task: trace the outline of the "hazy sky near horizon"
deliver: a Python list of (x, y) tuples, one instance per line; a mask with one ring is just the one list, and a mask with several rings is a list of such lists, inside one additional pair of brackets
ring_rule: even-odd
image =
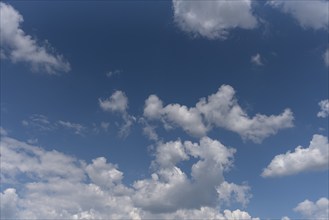
[(5, 1), (0, 3), (1, 77), (1, 218), (124, 219), (261, 219), (328, 218), (328, 117), (329, 113), (328, 84), (329, 51), (328, 46), (328, 0), (296, 1), (268, 0), (261, 1), (241, 0), (196, 1), (170, 0), (164, 1)]

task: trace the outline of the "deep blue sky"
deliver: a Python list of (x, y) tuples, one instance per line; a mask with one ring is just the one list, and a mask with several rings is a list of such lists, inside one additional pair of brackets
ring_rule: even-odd
[[(238, 208), (248, 211), (250, 215), (263, 218), (280, 218), (285, 215), (291, 218), (301, 218), (301, 214), (293, 211), (297, 204), (307, 199), (315, 202), (321, 197), (328, 197), (328, 171), (310, 171), (282, 177), (264, 178), (259, 175), (276, 155), (292, 151), (298, 146), (308, 147), (314, 133), (328, 136), (328, 118), (316, 117), (320, 109), (318, 103), (328, 98), (328, 68), (322, 59), (328, 45), (328, 29), (303, 28), (292, 15), (259, 1), (253, 7), (254, 15), (262, 19), (255, 28), (249, 30), (237, 28), (230, 30), (228, 39), (212, 39), (199, 35), (195, 36), (181, 29), (174, 19), (172, 1), (57, 1), (8, 1), (24, 18), (21, 28), (41, 45), (46, 41), (71, 64), (71, 71), (52, 76), (43, 71), (32, 71), (28, 62), (13, 62), (9, 59), (1, 59), (1, 125), (12, 137), (22, 141), (37, 139), (36, 145), (48, 150), (54, 149), (90, 163), (93, 158), (104, 156), (112, 163), (117, 164), (125, 176), (123, 182), (128, 185), (139, 179), (150, 177), (150, 163), (154, 158), (148, 147), (156, 143), (143, 134), (141, 123), (134, 122), (127, 137), (119, 137), (118, 132), (123, 120), (119, 114), (102, 111), (98, 99), (110, 97), (117, 90), (124, 91), (129, 101), (127, 112), (138, 119), (143, 116), (144, 102), (152, 94), (156, 94), (166, 105), (174, 102), (193, 108), (200, 98), (216, 93), (221, 84), (233, 86), (239, 105), (252, 117), (258, 113), (265, 115), (279, 115), (288, 107), (294, 114), (294, 127), (280, 130), (260, 143), (244, 140), (237, 133), (221, 128), (215, 128), (208, 133), (209, 137), (238, 150), (234, 157), (234, 167), (224, 175), (227, 181), (239, 184), (247, 181), (253, 196), (246, 207), (233, 203), (228, 208), (232, 210)], [(52, 125), (61, 120), (84, 125), (86, 130), (81, 136), (67, 129), (58, 129), (43, 131), (35, 127), (24, 126), (21, 122), (30, 120), (32, 115), (45, 115)], [(198, 142), (199, 138), (188, 135), (179, 128), (167, 131), (158, 123), (158, 135), (165, 141), (180, 139)], [(252, 63), (250, 58), (257, 53), (261, 55), (263, 65), (259, 66)], [(108, 132), (92, 130), (98, 128), (101, 122), (109, 122)], [(117, 74), (107, 78), (106, 73), (117, 70)], [(181, 169), (189, 169), (189, 162), (184, 162)]]

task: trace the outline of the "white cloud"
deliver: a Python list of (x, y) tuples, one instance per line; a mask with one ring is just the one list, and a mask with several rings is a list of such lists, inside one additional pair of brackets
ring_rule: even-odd
[(329, 67), (329, 49), (327, 49), (323, 55), (323, 59), (326, 66)]
[[(180, 140), (163, 143), (159, 143), (156, 148), (155, 159), (152, 166), (156, 170), (152, 175), (152, 179), (145, 179), (137, 181), (133, 185), (137, 193), (132, 197), (137, 206), (152, 213), (174, 212), (180, 209), (202, 209), (202, 207), (217, 207), (221, 202), (236, 201), (244, 205), (248, 203), (250, 196), (249, 192), (250, 188), (247, 186), (232, 185), (224, 180), (223, 172), (231, 167), (233, 155), (235, 150), (224, 146), (219, 141), (213, 140), (207, 137), (200, 139), (200, 143), (193, 143), (189, 141), (181, 142)], [(191, 166), (191, 171), (190, 176), (179, 168), (179, 164), (189, 160), (194, 157), (197, 161)]]
[(328, 146), (328, 138), (324, 136), (320, 135), (313, 135), (313, 137), (308, 148), (302, 148), (302, 146), (297, 147), (293, 153), (289, 151), (285, 154), (281, 154), (274, 157), (270, 164), (264, 169), (261, 175), (264, 177), (273, 177), (291, 175), (306, 171), (327, 170), (329, 165)]
[(255, 65), (260, 66), (264, 65), (262, 61), (261, 55), (258, 53), (252, 56), (251, 57), (251, 62)]
[(291, 16), (295, 18), (299, 24), (301, 26), (306, 29), (309, 28), (317, 30), (320, 29), (328, 29), (328, 1), (324, 0), (301, 1), (296, 1), (274, 0), (270, 0), (269, 3), (272, 6), (279, 9), (285, 13), (291, 14)]
[(83, 125), (76, 123), (71, 123), (73, 122), (59, 120), (57, 123), (61, 126), (65, 128), (67, 128), (73, 130), (75, 134), (81, 135), (86, 131), (86, 127), (83, 126)]
[[(247, 212), (236, 210), (232, 211), (228, 210), (221, 212), (216, 203), (218, 199), (215, 187), (223, 183), (223, 170), (231, 166), (234, 150), (226, 147), (217, 141), (209, 138), (204, 138), (198, 143), (176, 141), (163, 144), (167, 149), (161, 147), (157, 150), (154, 163), (159, 165), (150, 179), (137, 180), (132, 187), (125, 186), (122, 182), (124, 175), (117, 166), (106, 161), (104, 157), (97, 158), (88, 163), (56, 151), (48, 151), (6, 136), (1, 139), (0, 145), (2, 157), (1, 164), (1, 177), (2, 183), (8, 186), (1, 194), (1, 218), (56, 219), (79, 219), (83, 218), (108, 219), (206, 219), (210, 218), (223, 219), (253, 219)], [(190, 178), (176, 166), (187, 157), (194, 157), (199, 160), (192, 166)], [(173, 153), (171, 148), (181, 148), (179, 154)], [(157, 205), (158, 213), (154, 209)], [(177, 206), (171, 205), (173, 201)], [(247, 189), (244, 194), (249, 194)], [(155, 199), (161, 195), (161, 199)], [(156, 204), (151, 204), (152, 200)], [(173, 144), (178, 146), (169, 146)]]
[(237, 133), (244, 139), (248, 139), (258, 143), (267, 137), (276, 134), (280, 129), (292, 127), (294, 118), (290, 109), (283, 110), (285, 111), (278, 116), (273, 115), (269, 116), (258, 114), (251, 118), (247, 114), (239, 105), (235, 97), (235, 91), (230, 85), (224, 85), (219, 88), (217, 93), (211, 95), (206, 98), (201, 98), (195, 107), (189, 108), (183, 105), (177, 104), (169, 104), (164, 107), (162, 101), (155, 95), (150, 95), (148, 99), (145, 101), (144, 114), (145, 118), (151, 120), (159, 120), (166, 126), (175, 126), (181, 127), (184, 131), (193, 136), (202, 137), (213, 127), (220, 127)]
[(280, 219), (282, 220), (290, 220), (290, 218), (286, 216), (285, 216)]
[(314, 202), (307, 200), (298, 204), (294, 211), (301, 213), (305, 218), (323, 219), (327, 219), (329, 215), (329, 201), (328, 199), (323, 197), (324, 198), (320, 198), (318, 201)]
[(211, 39), (225, 39), (228, 37), (230, 30), (235, 28), (252, 29), (257, 26), (257, 20), (252, 12), (252, 0), (232, 1), (228, 0), (214, 1), (195, 1), (173, 0), (174, 19), (181, 29), (194, 35), (205, 37)]
[(229, 210), (224, 210), (225, 218), (231, 220), (245, 220), (243, 219), (250, 220), (248, 219), (253, 220), (261, 220), (258, 218), (253, 218), (246, 212), (242, 211), (238, 209), (232, 212)]
[(22, 30), (20, 26), (23, 21), (23, 16), (16, 10), (10, 5), (2, 2), (0, 2), (0, 7), (1, 47), (1, 58), (10, 59), (13, 63), (20, 62), (24, 62), (29, 63), (34, 71), (44, 71), (50, 74), (55, 74), (58, 72), (66, 72), (70, 71), (70, 64), (64, 60), (63, 56), (53, 53), (54, 49), (49, 46), (49, 43), (46, 42), (46, 46), (41, 46), (32, 36), (28, 35)]
[(100, 98), (98, 99), (100, 108), (104, 111), (111, 112), (116, 112), (121, 114), (124, 122), (121, 126), (119, 133), (120, 137), (125, 137), (129, 134), (130, 130), (131, 127), (136, 120), (137, 119), (133, 116), (129, 115), (127, 111), (128, 107), (128, 99), (124, 92), (117, 90), (110, 97), (106, 99), (102, 99)]
[(321, 111), (317, 113), (317, 116), (320, 117), (324, 118), (328, 117), (329, 113), (329, 100), (327, 99), (325, 100), (323, 100), (319, 102), (319, 105), (321, 109)]
[(103, 111), (114, 112), (120, 112), (122, 113), (126, 111), (128, 107), (128, 99), (124, 92), (117, 90), (119, 91), (115, 91), (109, 98), (103, 100), (99, 98), (98, 100), (100, 106)]
[(16, 193), (16, 190), (12, 188), (7, 188), (9, 189), (4, 190), (4, 193), (0, 192), (0, 207), (1, 215), (0, 217), (4, 219), (16, 219), (17, 217), (16, 212), (17, 214), (18, 209), (17, 207), (18, 197)]

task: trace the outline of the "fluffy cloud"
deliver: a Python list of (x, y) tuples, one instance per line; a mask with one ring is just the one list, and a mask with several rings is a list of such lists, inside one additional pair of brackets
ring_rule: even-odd
[(326, 66), (329, 67), (329, 49), (327, 49), (323, 55), (323, 59)]
[(129, 115), (127, 111), (128, 107), (128, 99), (124, 92), (118, 90), (113, 93), (109, 98), (105, 99), (103, 99), (99, 98), (98, 100), (100, 108), (104, 111), (111, 112), (115, 113), (116, 112), (121, 114), (124, 122), (121, 127), (119, 132), (120, 136), (125, 137), (129, 134), (130, 130), (131, 127), (136, 119), (133, 116)]
[(311, 28), (316, 30), (319, 29), (328, 29), (328, 1), (324, 0), (301, 1), (296, 1), (274, 0), (269, 0), (269, 4), (276, 8), (277, 8), (286, 13), (290, 14), (298, 21), (299, 25), (306, 29)]
[(49, 46), (49, 44), (46, 46), (41, 46), (32, 36), (28, 35), (22, 30), (20, 26), (23, 21), (23, 16), (16, 10), (10, 5), (2, 2), (0, 4), (0, 25), (1, 29), (0, 33), (1, 41), (1, 59), (10, 59), (13, 63), (20, 62), (24, 62), (29, 63), (34, 71), (44, 71), (49, 74), (55, 74), (58, 72), (66, 72), (70, 71), (70, 64), (64, 60), (63, 56), (53, 53), (54, 49)]
[(234, 1), (227, 0), (217, 1), (195, 1), (173, 0), (174, 18), (179, 27), (183, 30), (193, 34), (193, 35), (205, 37), (211, 39), (227, 39), (230, 30), (236, 28), (251, 29), (257, 27), (257, 20), (252, 12), (252, 0)]
[(318, 201), (314, 202), (307, 200), (298, 204), (294, 211), (301, 213), (305, 218), (326, 219), (328, 218), (329, 214), (329, 200), (326, 198), (320, 198)]
[(103, 100), (101, 99), (98, 100), (100, 106), (103, 111), (116, 112), (120, 112), (122, 113), (126, 111), (128, 107), (128, 99), (126, 95), (121, 91), (116, 91), (108, 98)]
[(302, 148), (302, 146), (297, 147), (293, 153), (289, 151), (285, 154), (281, 154), (274, 157), (270, 164), (264, 170), (261, 175), (264, 177), (273, 177), (291, 175), (307, 171), (323, 170), (328, 169), (329, 162), (328, 149), (328, 138), (324, 136), (320, 135), (314, 135), (312, 139), (308, 148)]
[(255, 65), (260, 66), (264, 65), (262, 61), (261, 55), (258, 53), (252, 56), (251, 57), (251, 63), (253, 63)]
[[(246, 205), (250, 200), (249, 187), (227, 183), (224, 179), (223, 173), (232, 165), (232, 158), (235, 150), (224, 146), (219, 141), (213, 140), (207, 137), (200, 139), (200, 143), (193, 143), (189, 141), (182, 142), (178, 140), (165, 143), (159, 143), (156, 149), (155, 158), (152, 165), (156, 170), (152, 175), (152, 179), (146, 179), (137, 181), (133, 184), (137, 193), (132, 197), (137, 206), (152, 213), (174, 212), (180, 209), (202, 209), (202, 207), (216, 207), (220, 202), (235, 201)], [(192, 165), (190, 175), (186, 174), (179, 168), (179, 164), (190, 159), (194, 158), (198, 160)]]
[(156, 95), (152, 95), (145, 101), (144, 114), (145, 118), (152, 120), (158, 120), (163, 122), (166, 127), (171, 126), (176, 126), (180, 127), (186, 132), (193, 136), (202, 137), (213, 127), (220, 127), (237, 133), (244, 139), (248, 139), (258, 143), (267, 137), (276, 134), (280, 129), (292, 127), (294, 118), (290, 109), (287, 109), (279, 115), (266, 116), (261, 114), (257, 114), (251, 118), (247, 114), (239, 105), (235, 97), (235, 91), (230, 85), (223, 85), (218, 89), (217, 93), (211, 95), (206, 98), (201, 98), (195, 107), (189, 108), (183, 105), (177, 104), (169, 104), (164, 107), (162, 102)]
[(324, 118), (328, 117), (329, 113), (329, 100), (327, 99), (328, 100), (323, 100), (319, 102), (319, 105), (321, 110), (322, 111), (318, 112), (317, 116), (320, 117)]
[[(184, 142), (178, 141), (158, 144), (155, 154), (154, 167), (156, 169), (151, 178), (136, 181), (131, 188), (126, 186), (122, 183), (124, 175), (117, 166), (106, 161), (104, 157), (97, 158), (88, 163), (56, 151), (50, 151), (4, 136), (1, 140), (1, 180), (7, 187), (0, 193), (1, 205), (1, 218), (58, 219), (196, 219), (202, 218), (231, 219), (254, 219), (246, 212), (238, 210), (225, 210), (221, 213), (216, 203), (221, 184), (231, 185), (235, 188), (240, 186), (227, 183), (223, 178), (223, 171), (231, 166), (234, 150), (226, 147), (219, 142), (208, 138), (203, 138), (200, 143)], [(191, 157), (195, 157), (198, 161), (192, 165), (190, 178), (178, 168), (178, 164)], [(248, 198), (248, 189), (242, 189)], [(157, 205), (158, 212), (154, 209)], [(173, 153), (175, 149), (179, 153)], [(161, 199), (155, 198), (161, 195)]]

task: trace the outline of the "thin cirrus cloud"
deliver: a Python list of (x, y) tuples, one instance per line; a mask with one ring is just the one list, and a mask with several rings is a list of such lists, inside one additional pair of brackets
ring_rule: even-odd
[(28, 119), (24, 119), (22, 122), (23, 126), (36, 131), (41, 132), (47, 132), (56, 130), (60, 128), (65, 128), (72, 131), (76, 134), (78, 135), (82, 135), (88, 130), (85, 126), (78, 123), (76, 123), (68, 121), (59, 120), (56, 122), (49, 120), (47, 116), (40, 114), (32, 114)]
[(188, 108), (187, 106), (178, 104), (169, 104), (164, 107), (162, 101), (155, 95), (150, 95), (148, 99), (145, 102), (144, 113), (144, 117), (150, 121), (161, 121), (165, 127), (172, 126), (181, 127), (184, 131), (193, 136), (200, 137), (205, 136), (208, 131), (215, 127), (220, 127), (237, 133), (244, 139), (259, 143), (270, 135), (274, 135), (281, 129), (292, 127), (294, 118), (290, 109), (286, 109), (279, 115), (272, 115), (268, 116), (260, 114), (257, 114), (253, 117), (248, 116), (246, 112), (241, 108), (235, 97), (235, 91), (230, 85), (222, 85), (215, 94), (210, 95), (206, 98), (201, 98), (199, 102), (194, 107)]
[(258, 24), (257, 19), (253, 14), (252, 9), (252, 0), (234, 1), (227, 0), (217, 1), (195, 1), (173, 0), (174, 20), (182, 30), (192, 34), (192, 35), (204, 37), (210, 39), (225, 39), (228, 37), (230, 30), (234, 29), (234, 28), (251, 29), (255, 28)]
[(329, 15), (328, 6), (328, 1), (324, 0), (300, 1), (273, 0), (268, 1), (268, 3), (271, 6), (280, 10), (285, 13), (290, 14), (299, 24), (303, 28), (307, 29), (322, 30), (320, 29), (328, 30), (328, 13)]
[(48, 74), (56, 74), (60, 72), (69, 72), (71, 68), (70, 63), (65, 60), (62, 55), (54, 53), (54, 49), (46, 41), (46, 46), (41, 45), (31, 36), (25, 33), (21, 28), (21, 24), (24, 20), (22, 15), (10, 5), (2, 2), (0, 2), (0, 24), (1, 32), (0, 30), (1, 42), (1, 59), (8, 59), (15, 63), (18, 62), (23, 62), (28, 63), (31, 67), (32, 71), (44, 72)]
[(307, 200), (304, 201), (298, 204), (297, 207), (294, 208), (294, 211), (301, 213), (303, 217), (307, 218), (318, 219), (327, 219), (329, 215), (329, 202), (328, 198), (322, 197), (324, 198), (320, 198), (315, 202)]
[(308, 148), (302, 148), (302, 146), (297, 147), (294, 152), (289, 152), (275, 156), (268, 166), (264, 169), (261, 175), (264, 177), (276, 177), (292, 175), (297, 174), (302, 172), (311, 171), (324, 170), (328, 169), (329, 164), (328, 147), (328, 138), (324, 136), (315, 134), (313, 137)]
[[(198, 143), (176, 141), (165, 143), (158, 143), (154, 162), (154, 173), (148, 178), (135, 181), (132, 187), (123, 184), (124, 173), (120, 171), (117, 165), (110, 163), (103, 157), (97, 158), (88, 163), (54, 150), (50, 151), (18, 140), (5, 135), (1, 137), (2, 166), (1, 179), (4, 184), (11, 184), (11, 187), (5, 189), (0, 193), (1, 201), (1, 218), (72, 219), (170, 219), (213, 218), (226, 220), (231, 219), (254, 219), (247, 212), (238, 210), (225, 210), (221, 212), (216, 203), (223, 199), (247, 203), (250, 197), (248, 186), (235, 184), (226, 182), (223, 176), (223, 171), (231, 166), (234, 149), (225, 147), (218, 141), (208, 138), (204, 138)], [(191, 168), (191, 177), (187, 176), (177, 165), (181, 160), (188, 160), (193, 156), (197, 161)], [(180, 154), (170, 150), (180, 148)], [(24, 177), (25, 182), (17, 182)], [(204, 175), (210, 172), (214, 175)], [(156, 199), (161, 195), (161, 199)]]

